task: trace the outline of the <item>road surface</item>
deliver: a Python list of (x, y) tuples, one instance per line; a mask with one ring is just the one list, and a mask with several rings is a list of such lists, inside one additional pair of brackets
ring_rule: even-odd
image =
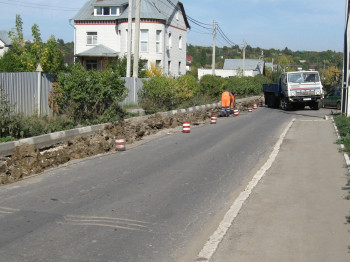
[(15, 261), (134, 261), (193, 261), (232, 203), (255, 173), (267, 159), (281, 132), (291, 119), (300, 117), (321, 118), (331, 110), (323, 109), (316, 111), (307, 110), (287, 112), (275, 109), (260, 108), (252, 113), (243, 113), (239, 117), (219, 118), (216, 125), (205, 124), (191, 128), (191, 133), (185, 134), (178, 129), (167, 131), (146, 139), (148, 142), (133, 147), (124, 152), (91, 158), (58, 168), (16, 183), (0, 187), (0, 260), (8, 262)]

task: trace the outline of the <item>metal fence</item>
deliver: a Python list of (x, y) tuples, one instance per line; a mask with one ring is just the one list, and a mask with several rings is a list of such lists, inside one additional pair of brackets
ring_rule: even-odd
[(49, 74), (37, 72), (21, 72), (19, 73), (0, 73), (0, 84), (2, 88), (7, 95), (8, 100), (15, 108), (15, 112), (22, 113), (27, 116), (40, 113), (40, 114), (47, 115), (51, 113), (51, 111), (48, 105), (48, 101), (49, 91), (51, 87), (54, 76), (53, 74)]
[[(22, 72), (18, 73), (0, 73), (0, 85), (7, 95), (9, 103), (15, 106), (15, 112), (22, 113), (26, 116), (30, 116), (36, 114), (49, 115), (53, 112), (49, 107), (48, 103), (49, 93), (55, 75), (37, 72)], [(133, 104), (138, 104), (138, 93), (142, 88), (144, 79), (135, 78), (129, 77), (131, 78), (121, 78), (125, 80), (125, 87), (129, 90), (127, 98), (120, 105)]]
[(137, 105), (139, 101), (138, 98), (138, 93), (143, 87), (143, 82), (148, 80), (146, 79), (137, 78), (129, 77), (124, 77), (121, 79), (125, 80), (125, 87), (129, 90), (128, 95), (125, 100), (120, 104), (122, 105), (131, 104), (135, 104)]

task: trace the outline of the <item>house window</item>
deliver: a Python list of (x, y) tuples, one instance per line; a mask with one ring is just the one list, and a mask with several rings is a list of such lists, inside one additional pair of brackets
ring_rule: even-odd
[(148, 52), (148, 33), (149, 31), (145, 29), (142, 29), (141, 32), (141, 38), (140, 36), (141, 44), (140, 51), (143, 52)]
[(119, 16), (120, 14), (120, 9), (116, 7), (111, 7), (110, 10), (111, 15), (115, 15)]
[(103, 15), (103, 11), (102, 7), (96, 7), (95, 10), (95, 15)]
[(94, 11), (94, 15), (97, 16), (119, 16), (120, 14), (120, 8), (118, 7), (95, 7)]
[(168, 75), (171, 75), (171, 61), (168, 61)]
[(161, 32), (162, 32), (161, 30), (157, 30), (156, 33), (156, 51), (157, 53), (161, 53)]
[(171, 49), (172, 47), (172, 35), (173, 34), (169, 33), (168, 42), (168, 48)]
[(97, 32), (87, 32), (87, 45), (96, 45), (97, 43)]
[(161, 60), (156, 60), (156, 66), (157, 68), (161, 68)]
[(178, 75), (181, 75), (181, 62), (179, 62), (178, 67)]
[(179, 49), (182, 49), (182, 36), (179, 36)]
[(179, 20), (179, 15), (180, 11), (177, 11), (176, 16), (176, 20)]
[(97, 70), (97, 60), (86, 60), (86, 69), (89, 70)]
[(110, 15), (110, 8), (108, 7), (103, 7), (103, 15)]

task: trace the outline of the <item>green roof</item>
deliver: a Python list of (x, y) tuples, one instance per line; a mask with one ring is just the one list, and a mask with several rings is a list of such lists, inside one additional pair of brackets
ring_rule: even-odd
[(91, 48), (91, 49), (88, 50), (78, 54), (76, 54), (76, 56), (93, 57), (116, 57), (119, 53), (110, 48), (107, 47), (101, 44)]
[[(85, 4), (72, 19), (76, 21), (79, 20), (91, 20), (108, 21), (120, 19), (128, 19), (128, 0), (91, 0), (85, 3)], [(151, 1), (141, 1), (141, 10), (140, 15), (142, 19), (156, 19), (168, 21), (174, 14), (175, 6), (179, 5), (180, 9), (184, 16), (185, 22), (188, 29), (190, 27), (183, 7), (182, 3), (176, 0), (171, 0), (167, 1), (161, 0), (153, 0)], [(94, 6), (121, 6), (121, 12), (120, 16), (94, 16)], [(133, 8), (132, 17), (135, 18), (135, 12), (136, 0), (133, 0)]]
[(5, 45), (11, 45), (12, 41), (8, 35), (8, 32), (6, 31), (0, 31), (0, 39), (3, 43), (4, 42)]

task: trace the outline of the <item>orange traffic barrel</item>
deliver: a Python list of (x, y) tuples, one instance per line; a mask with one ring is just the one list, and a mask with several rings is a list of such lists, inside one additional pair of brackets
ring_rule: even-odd
[(253, 109), (257, 109), (258, 108), (257, 104), (254, 104), (253, 107)]
[(238, 109), (234, 109), (234, 116), (238, 116), (239, 114), (239, 110)]
[(183, 133), (190, 133), (190, 122), (186, 121), (184, 121), (183, 124)]
[(125, 143), (125, 138), (121, 137), (116, 137), (115, 140), (116, 150), (119, 151), (124, 151), (126, 150)]
[(211, 124), (216, 124), (217, 120), (217, 116), (213, 115), (212, 117), (211, 115)]
[(251, 106), (248, 107), (248, 112), (252, 112), (253, 111)]

